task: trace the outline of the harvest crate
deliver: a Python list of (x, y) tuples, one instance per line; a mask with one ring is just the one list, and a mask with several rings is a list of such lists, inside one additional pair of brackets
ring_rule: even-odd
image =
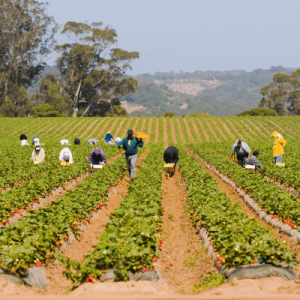
[(148, 138), (148, 134), (140, 132), (134, 132), (134, 136), (137, 138), (142, 138), (147, 139)]

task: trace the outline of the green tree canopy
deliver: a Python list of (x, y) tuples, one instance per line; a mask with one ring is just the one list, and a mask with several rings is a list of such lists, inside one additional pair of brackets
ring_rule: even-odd
[(37, 117), (58, 117), (62, 116), (59, 112), (54, 109), (54, 106), (46, 103), (45, 103), (35, 106), (32, 110), (32, 114)]
[(243, 113), (238, 114), (238, 116), (278, 116), (278, 114), (275, 110), (267, 108), (259, 107), (257, 108), (256, 108), (242, 112)]
[(65, 24), (62, 33), (73, 37), (73, 42), (55, 46), (60, 55), (57, 61), (57, 65), (64, 83), (63, 87), (63, 91), (69, 95), (72, 102), (73, 112), (73, 116), (76, 117), (78, 109), (84, 109), (83, 116), (104, 115), (114, 105), (120, 105), (119, 99), (125, 95), (134, 92), (138, 82), (132, 78), (123, 77), (127, 69), (131, 69), (130, 62), (139, 57), (139, 53), (125, 51), (119, 48), (111, 48), (117, 41), (117, 35), (115, 30), (109, 27), (103, 27), (103, 23), (93, 23), (90, 25), (85, 23), (69, 22)]
[(106, 111), (106, 116), (112, 117), (115, 116), (127, 116), (127, 112), (126, 109), (119, 105), (113, 105), (107, 113)]
[(0, 3), (0, 94), (0, 106), (5, 106), (8, 99), (11, 99), (15, 112), (15, 116), (25, 116), (27, 112), (25, 107), (28, 103), (28, 99), (24, 92), (24, 88), (28, 88), (36, 77), (41, 71), (45, 65), (44, 60), (54, 43), (54, 35), (56, 31), (56, 24), (53, 18), (45, 14), (45, 4), (39, 2), (35, 0), (1, 0)]
[(294, 114), (300, 114), (300, 68), (290, 75), (278, 73), (273, 76), (273, 82), (264, 86), (261, 90), (261, 93), (263, 97), (260, 102), (259, 107), (262, 107), (274, 109), (279, 115)]

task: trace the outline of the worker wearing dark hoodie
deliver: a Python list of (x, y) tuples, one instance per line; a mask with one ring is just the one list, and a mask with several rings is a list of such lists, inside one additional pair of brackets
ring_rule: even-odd
[(132, 180), (135, 176), (135, 167), (138, 159), (137, 148), (138, 147), (143, 147), (143, 143), (142, 139), (139, 139), (133, 136), (133, 130), (129, 129), (127, 133), (129, 135), (121, 141), (118, 145), (119, 148), (124, 148), (125, 150), (126, 162), (127, 162), (129, 174)]
[(257, 168), (259, 168), (263, 166), (263, 164), (259, 162), (257, 158), (258, 158), (259, 152), (256, 150), (252, 152), (254, 153), (246, 160), (246, 164), (254, 165)]
[(243, 167), (244, 167), (244, 163), (246, 160), (246, 159), (250, 157), (251, 152), (250, 148), (247, 143), (243, 142), (240, 141), (242, 140), (237, 140), (232, 147), (232, 159), (234, 159), (236, 153), (237, 155), (238, 164)]
[(104, 164), (107, 162), (106, 157), (103, 150), (101, 148), (97, 147), (92, 151), (91, 150), (89, 157), (88, 161), (89, 161), (91, 167), (93, 167), (93, 165), (97, 165)]

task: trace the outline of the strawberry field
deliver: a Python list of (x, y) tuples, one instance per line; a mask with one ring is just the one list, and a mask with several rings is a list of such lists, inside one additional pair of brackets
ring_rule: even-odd
[[(80, 284), (99, 283), (109, 279), (115, 281), (163, 280), (177, 292), (187, 293), (203, 291), (207, 285), (216, 287), (230, 279), (232, 273), (255, 266), (257, 270), (253, 278), (258, 278), (259, 268), (271, 266), (295, 279), (300, 272), (300, 174), (299, 145), (300, 117), (210, 117), (188, 116), (175, 118), (152, 117), (148, 118), (61, 118), (1, 119), (0, 136), (0, 274), (26, 281), (33, 267), (45, 269), (49, 293), (60, 293), (64, 289)], [(140, 149), (136, 178), (130, 182), (123, 150), (113, 145), (105, 145), (103, 138), (109, 130), (114, 137), (125, 138), (128, 129), (149, 134), (144, 141), (144, 147)], [(252, 150), (260, 150), (259, 160), (264, 166), (257, 172), (248, 172), (231, 159), (231, 147), (237, 139), (247, 142)], [(92, 174), (88, 159), (89, 153), (97, 146), (87, 144), (91, 137), (97, 139), (107, 158), (107, 166)], [(169, 177), (163, 170), (163, 154), (165, 147), (175, 145), (180, 153), (178, 167), (173, 177)], [(269, 136), (275, 130), (281, 133), (287, 142), (283, 159), (286, 168), (275, 166), (273, 156), (273, 139)], [(74, 162), (69, 166), (61, 166), (59, 158), (61, 139), (69, 139)], [(45, 162), (35, 165), (31, 159), (31, 154), (34, 148), (30, 143), (35, 136), (39, 137), (45, 152)], [(21, 147), (19, 136), (23, 132), (27, 135), (29, 146)], [(176, 238), (172, 230), (181, 230), (181, 240)], [(188, 241), (192, 234), (198, 243), (192, 245)], [(61, 282), (60, 289), (54, 284), (53, 273), (57, 276), (55, 280)], [(82, 144), (74, 145), (73, 138), (80, 138)], [(91, 237), (91, 243), (83, 244), (87, 236)], [(178, 271), (184, 280), (176, 279)], [(174, 189), (181, 190), (180, 194), (172, 193)]]

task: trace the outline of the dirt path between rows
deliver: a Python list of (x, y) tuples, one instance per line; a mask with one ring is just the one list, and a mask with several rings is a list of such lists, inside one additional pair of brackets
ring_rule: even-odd
[(279, 126), (280, 131), (287, 135), (288, 136), (292, 138), (296, 138), (295, 137), (291, 135), (280, 126), (272, 121), (270, 120), (268, 120), (269, 122), (277, 126), (278, 128)]
[(157, 144), (158, 143), (159, 133), (159, 118), (157, 118), (156, 121), (155, 137), (154, 144)]
[(124, 122), (125, 122), (125, 118), (124, 120), (122, 120), (117, 129), (114, 135), (116, 137), (118, 137), (118, 135), (122, 127)]
[(167, 177), (163, 175), (163, 187), (162, 206), (164, 212), (162, 218), (163, 223), (162, 228), (162, 234), (161, 238), (163, 242), (160, 257), (160, 261), (159, 265), (162, 276), (167, 283), (174, 291), (184, 293), (189, 293), (195, 284), (200, 284), (202, 281), (202, 276), (210, 272), (217, 272), (213, 264), (212, 259), (207, 256), (206, 251), (199, 237), (196, 233), (195, 228), (190, 225), (190, 221), (189, 214), (185, 212), (186, 198), (185, 190), (180, 178), (179, 172), (176, 170), (174, 177)]
[(179, 119), (177, 118), (176, 118), (179, 130), (180, 136), (181, 139), (184, 144), (186, 144), (187, 143), (185, 139), (181, 125), (181, 123)]
[[(234, 122), (239, 128), (244, 134), (245, 132), (245, 134), (248, 138), (253, 139), (253, 137), (245, 130), (246, 129), (242, 127), (244, 126), (242, 126), (235, 120), (233, 120)], [(233, 125), (234, 127), (234, 124)]]
[(203, 132), (205, 137), (207, 141), (210, 141), (210, 139), (204, 126), (201, 120), (199, 119), (197, 119), (200, 126), (202, 130), (202, 132)]
[(55, 120), (54, 122), (50, 122), (46, 127), (44, 127), (37, 132), (36, 135), (41, 134), (43, 134), (44, 131), (49, 129), (46, 128), (48, 128), (54, 124), (55, 122), (56, 124)]
[(247, 124), (242, 120), (240, 118), (241, 123), (245, 126), (246, 126), (249, 132), (251, 132), (251, 134), (255, 135), (256, 137), (260, 137), (254, 132), (256, 131), (254, 131), (250, 128), (248, 124)]
[(175, 129), (174, 125), (173, 120), (174, 119), (170, 118), (171, 131), (172, 139), (174, 144), (177, 144)]
[(148, 136), (148, 137), (145, 142), (145, 144), (148, 144), (150, 140), (150, 137), (152, 133), (152, 128), (153, 118), (151, 118), (149, 122), (147, 130)]
[(85, 136), (90, 130), (98, 120), (97, 118), (93, 123), (92, 121), (92, 125), (91, 123), (88, 128), (81, 134), (79, 138), (81, 138)]
[(65, 126), (67, 126), (67, 125), (69, 122), (69, 120), (65, 122), (54, 131), (55, 132), (53, 132), (49, 134), (53, 137), (55, 137), (55, 135), (59, 130)]
[(137, 118), (132, 128), (133, 131), (135, 131), (137, 127), (139, 119), (140, 118)]
[(196, 141), (194, 140), (192, 135), (191, 132), (189, 125), (186, 119), (184, 117), (183, 119), (187, 132), (188, 136), (193, 143), (196, 143)]
[(268, 137), (265, 133), (260, 130), (260, 128), (256, 126), (256, 123), (255, 125), (253, 121), (252, 123), (252, 121), (248, 119), (248, 120), (258, 132), (260, 132), (263, 136)]
[[(270, 136), (271, 132), (271, 131), (266, 128), (262, 123), (256, 120), (255, 120), (265, 131), (267, 134), (267, 136)], [(275, 131), (275, 129), (273, 128), (270, 129), (273, 131)], [(254, 123), (254, 120), (253, 121)]]
[(127, 136), (127, 131), (128, 131), (130, 126), (133, 119), (134, 118), (130, 118), (126, 125), (126, 126), (121, 136), (121, 140), (122, 139), (126, 136)]
[(213, 135), (216, 140), (219, 141), (220, 141), (220, 140), (213, 129), (210, 123), (206, 118), (205, 121), (209, 129)]
[(102, 120), (101, 121), (94, 129), (85, 139), (87, 140), (88, 139), (96, 133), (98, 129), (104, 121), (104, 119)]
[(80, 128), (79, 128), (75, 134), (76, 137), (81, 131), (82, 129), (83, 131), (83, 128), (87, 125), (85, 124), (89, 121), (85, 121), (87, 122), (84, 122)]
[(227, 133), (233, 138), (235, 138), (235, 137), (224, 122), (220, 119), (219, 120), (219, 121), (222, 125)]
[[(102, 212), (99, 217), (91, 221), (91, 222), (81, 234), (73, 243), (68, 245), (63, 251), (62, 254), (71, 259), (83, 262), (84, 256), (98, 244), (100, 237), (106, 228), (111, 215), (119, 206), (124, 198), (128, 195), (128, 189), (130, 185), (130, 179), (126, 171), (126, 174), (118, 184), (114, 191), (112, 191), (109, 201), (103, 208)], [(54, 293), (65, 294), (68, 287), (72, 286), (71, 281), (66, 279), (62, 273), (65, 268), (57, 262), (47, 270), (47, 277), (49, 284), (47, 293)], [(148, 151), (146, 151), (138, 158), (137, 171), (138, 173), (138, 166), (147, 158)]]
[[(243, 213), (247, 215), (248, 217), (256, 220), (258, 224), (259, 224), (273, 235), (273, 237), (281, 241), (285, 241), (287, 245), (291, 248), (293, 252), (297, 254), (297, 258), (300, 262), (300, 244), (291, 240), (291, 237), (285, 234), (278, 229), (273, 227), (264, 221), (259, 218), (251, 208), (247, 206), (243, 200), (235, 190), (235, 189), (228, 184), (223, 181), (217, 176), (213, 170), (207, 168), (198, 158), (193, 155), (188, 151), (198, 161), (200, 166), (211, 176), (216, 180), (220, 188), (226, 195), (229, 198), (235, 203), (239, 204), (241, 206)], [(300, 275), (300, 265), (295, 268), (296, 273)]]
[(77, 121), (75, 120), (72, 122), (67, 126), (60, 132), (54, 137), (58, 137), (61, 136), (62, 138), (62, 134), (67, 131), (70, 127), (71, 126)]
[(112, 120), (111, 119), (107, 121), (99, 133), (97, 134), (96, 139), (100, 137), (101, 137), (101, 136), (108, 126)]
[(163, 133), (164, 135), (164, 148), (166, 149), (168, 146), (168, 138), (167, 125), (166, 118), (164, 118), (164, 125), (163, 123), (164, 127), (163, 129), (164, 133)]
[(70, 131), (63, 136), (64, 137), (65, 137), (71, 134), (83, 121), (82, 119), (81, 121), (76, 124), (71, 130), (72, 131)]
[(234, 124), (232, 124), (227, 118), (227, 121), (230, 126), (237, 135), (238, 137), (239, 135), (242, 139), (246, 139), (244, 137), (241, 133), (242, 132), (239, 132)]
[(221, 136), (226, 140), (228, 140), (224, 133), (223, 132), (220, 128), (217, 122), (215, 121), (217, 120), (212, 119), (212, 121), (216, 127)]
[(143, 132), (145, 126), (146, 120), (146, 118), (144, 118), (142, 122), (140, 131)]
[(195, 123), (194, 119), (190, 118), (190, 120), (192, 124), (193, 127), (198, 139), (200, 140), (201, 143), (202, 141), (201, 136), (199, 132), (198, 128)]

